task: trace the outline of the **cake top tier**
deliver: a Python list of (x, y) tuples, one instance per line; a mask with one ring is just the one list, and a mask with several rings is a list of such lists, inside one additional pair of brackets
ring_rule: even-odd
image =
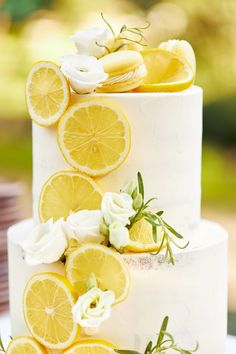
[[(170, 249), (166, 246), (172, 239), (169, 234), (182, 238), (168, 223), (172, 224), (180, 230), (198, 223), (200, 216), (200, 179), (201, 141), (202, 125), (201, 120), (202, 98), (201, 89), (191, 87), (194, 81), (196, 68), (194, 51), (188, 42), (181, 40), (171, 40), (160, 44), (158, 48), (142, 49), (147, 45), (143, 32), (145, 28), (122, 26), (117, 35), (102, 16), (108, 28), (94, 28), (80, 31), (71, 37), (77, 47), (77, 53), (62, 56), (60, 68), (54, 62), (42, 61), (35, 64), (29, 74), (26, 87), (27, 103), (31, 117), (34, 121), (33, 136), (34, 177), (33, 181), (34, 217), (36, 221), (44, 224), (46, 229), (62, 218), (66, 223), (79, 224), (80, 233), (83, 222), (88, 223), (90, 233), (119, 250), (138, 251), (152, 251), (165, 247), (172, 261)], [(124, 182), (128, 183), (124, 189), (120, 190)], [(145, 197), (142, 177), (145, 182)], [(162, 208), (165, 212), (165, 222), (163, 216)], [(153, 207), (159, 211), (153, 212)]]

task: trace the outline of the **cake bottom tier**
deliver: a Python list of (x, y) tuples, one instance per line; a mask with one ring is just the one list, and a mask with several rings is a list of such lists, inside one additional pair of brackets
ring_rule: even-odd
[[(175, 339), (182, 347), (193, 348), (197, 340), (199, 344), (198, 354), (225, 354), (225, 344), (227, 324), (227, 234), (225, 230), (215, 223), (203, 220), (198, 227), (189, 232), (190, 246), (183, 251), (175, 250), (175, 266), (161, 263), (161, 256), (155, 256), (147, 254), (128, 254), (123, 256), (131, 272), (131, 289), (127, 300), (113, 308), (111, 317), (103, 323), (98, 332), (94, 337), (109, 340), (122, 349), (133, 349), (143, 352), (148, 341), (155, 338), (164, 316), (169, 315), (169, 326), (168, 331), (174, 335)], [(34, 266), (27, 266), (23, 259), (21, 250), (17, 243), (29, 230), (32, 226), (32, 220), (26, 220), (10, 228), (8, 235), (9, 263), (10, 309), (13, 336), (29, 334), (23, 318), (22, 299), (24, 288), (28, 279), (35, 273), (46, 271), (64, 273), (64, 267), (62, 263), (56, 263), (48, 265)]]

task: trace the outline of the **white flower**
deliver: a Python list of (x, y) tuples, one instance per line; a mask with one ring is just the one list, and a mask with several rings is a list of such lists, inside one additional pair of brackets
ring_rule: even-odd
[(67, 232), (65, 222), (61, 219), (53, 223), (52, 219), (45, 223), (36, 225), (23, 241), (21, 242), (21, 246), (24, 252), (25, 258), (26, 263), (30, 265), (37, 265), (45, 263), (52, 263), (58, 261), (63, 254), (68, 245)]
[(112, 37), (111, 34), (110, 30), (106, 28), (95, 27), (93, 28), (80, 30), (70, 37), (71, 40), (73, 40), (77, 48), (79, 54), (82, 54), (90, 56), (94, 56), (98, 58), (102, 56), (106, 53), (106, 49), (102, 46), (106, 45), (107, 41)]
[(95, 242), (100, 243), (104, 241), (104, 236), (100, 234), (100, 224), (102, 220), (102, 214), (100, 210), (82, 210), (78, 212), (71, 214), (67, 219), (67, 224), (70, 229), (74, 232), (74, 236), (78, 241), (79, 243), (90, 242)]
[(133, 202), (132, 198), (129, 194), (125, 193), (118, 193), (106, 192), (103, 197), (102, 201), (102, 205), (101, 207), (103, 215), (105, 222), (110, 226), (113, 222), (118, 221), (124, 226), (128, 225), (130, 222), (129, 218), (133, 216), (135, 212), (132, 206)]
[(81, 55), (77, 54), (70, 54), (62, 57), (61, 60), (61, 69), (62, 71), (69, 81), (71, 86), (74, 91), (81, 94), (90, 93), (94, 91), (98, 86), (101, 86), (101, 83), (107, 79), (108, 75), (104, 71), (102, 64), (99, 60), (92, 56)]
[(129, 233), (128, 229), (119, 222), (115, 222), (111, 224), (109, 228), (109, 240), (112, 245), (117, 249), (119, 250), (123, 248), (129, 244), (130, 240)]
[(94, 287), (87, 292), (83, 295), (79, 297), (77, 301), (72, 310), (73, 314), (74, 321), (84, 328), (97, 328), (102, 322), (110, 317), (111, 307), (115, 300), (115, 296), (113, 291), (103, 291), (96, 287)]

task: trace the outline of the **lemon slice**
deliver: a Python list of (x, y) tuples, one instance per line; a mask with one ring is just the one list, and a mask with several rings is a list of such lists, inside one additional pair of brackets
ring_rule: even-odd
[(68, 83), (62, 72), (60, 70), (58, 66), (54, 63), (46, 61), (42, 61), (35, 64), (29, 73), (26, 85), (26, 100), (30, 117), (38, 124), (44, 126), (49, 126), (57, 122), (59, 118), (63, 115), (68, 106), (70, 98), (70, 92)]
[(94, 273), (98, 282), (98, 285), (101, 290), (113, 290), (116, 298), (116, 303), (124, 301), (128, 294), (130, 283), (130, 281), (128, 269), (121, 255), (117, 252), (107, 247), (100, 245), (88, 243), (80, 246), (77, 250), (73, 252), (67, 257), (66, 264), (66, 276), (78, 294), (82, 294), (86, 292), (86, 283), (91, 273)]
[(19, 336), (21, 337), (16, 337), (10, 342), (6, 351), (6, 354), (26, 354), (24, 353), (31, 354), (46, 354), (47, 352), (34, 338), (26, 336)]
[(138, 221), (133, 225), (129, 231), (130, 239), (130, 244), (125, 247), (125, 251), (134, 252), (150, 252), (159, 250), (161, 243), (163, 235), (163, 233), (160, 226), (157, 229), (157, 242), (154, 242), (152, 226), (151, 225), (148, 221), (143, 218)]
[(72, 309), (76, 298), (71, 286), (65, 277), (54, 273), (38, 273), (31, 278), (27, 284), (24, 291), (23, 306), (24, 314), (26, 323), (32, 335), (43, 345), (51, 349), (65, 349), (74, 342), (78, 335), (78, 326), (73, 322)]
[(116, 168), (125, 161), (130, 149), (130, 126), (123, 112), (115, 105), (111, 102), (100, 99), (91, 99), (71, 106), (64, 115), (60, 121), (58, 128), (58, 143), (62, 153), (67, 162), (74, 168), (79, 170), (91, 176), (97, 176), (106, 174)]
[(63, 352), (63, 354), (110, 354), (114, 353), (114, 349), (117, 347), (111, 343), (107, 342), (107, 341), (95, 339), (90, 339), (92, 340), (82, 340), (76, 343), (70, 347), (70, 348)]
[(160, 43), (159, 48), (162, 49), (169, 51), (177, 55), (187, 62), (191, 67), (194, 73), (196, 72), (196, 60), (194, 51), (191, 45), (188, 41), (184, 40), (178, 40), (172, 39), (165, 42)]
[(45, 222), (51, 218), (55, 221), (62, 217), (67, 218), (71, 212), (75, 212), (86, 209), (89, 210), (93, 210), (100, 209), (102, 197), (102, 192), (98, 185), (89, 177), (75, 171), (69, 171), (60, 171), (54, 174), (47, 180), (42, 189), (39, 201), (39, 216), (41, 221)]
[(186, 89), (192, 85), (194, 81), (194, 75), (193, 71), (190, 66), (185, 60), (173, 53), (165, 50), (159, 49), (152, 49), (148, 50), (144, 50), (142, 53), (143, 57), (147, 70), (147, 75), (144, 80), (144, 84), (135, 89), (140, 92), (175, 92), (180, 91)]

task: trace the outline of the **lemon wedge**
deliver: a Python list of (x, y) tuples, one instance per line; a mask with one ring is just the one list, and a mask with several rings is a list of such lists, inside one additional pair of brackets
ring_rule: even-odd
[(195, 74), (196, 70), (196, 60), (194, 51), (191, 45), (188, 41), (184, 40), (180, 40), (172, 39), (165, 42), (160, 43), (159, 47), (158, 48), (166, 50), (175, 54), (180, 57), (184, 60), (190, 65), (192, 69), (194, 74)]
[(100, 209), (102, 197), (102, 192), (97, 183), (87, 176), (75, 171), (66, 170), (64, 171), (60, 171), (52, 175), (45, 183), (41, 191), (39, 202), (39, 217), (42, 222), (45, 222), (51, 218), (55, 221), (62, 217), (67, 218), (71, 212), (75, 212), (86, 209), (89, 210), (93, 210)]
[(49, 126), (57, 122), (67, 108), (70, 100), (70, 91), (68, 83), (62, 72), (60, 70), (58, 66), (54, 63), (46, 61), (35, 63), (34, 65), (29, 73), (26, 85), (26, 100), (30, 117), (38, 124), (44, 126)]
[(130, 283), (130, 279), (128, 269), (121, 255), (117, 252), (107, 247), (90, 243), (79, 246), (77, 250), (73, 252), (67, 257), (66, 264), (66, 274), (67, 278), (73, 286), (75, 290), (78, 294), (82, 294), (86, 292), (86, 283), (91, 273), (94, 273), (98, 282), (98, 285), (101, 290), (111, 290), (114, 292), (116, 299), (115, 304), (124, 301), (128, 294)]
[(141, 92), (174, 92), (181, 91), (188, 88), (193, 84), (195, 76), (193, 71), (188, 63), (183, 59), (179, 56), (171, 52), (161, 49), (155, 49), (145, 50), (141, 52), (143, 56), (144, 62), (146, 66), (147, 71), (147, 75), (144, 81), (144, 84), (140, 86), (134, 90)]
[(82, 340), (76, 343), (68, 349), (62, 353), (65, 354), (110, 354), (114, 353), (114, 348), (115, 350), (116, 346), (109, 342), (103, 340), (93, 339), (95, 340), (92, 339), (88, 340)]
[(23, 306), (25, 320), (29, 330), (35, 339), (43, 345), (51, 349), (64, 349), (71, 345), (74, 342), (78, 335), (78, 326), (74, 323), (72, 313), (72, 308), (76, 300), (76, 297), (70, 284), (67, 279), (60, 275), (55, 273), (38, 273), (31, 278), (27, 284), (24, 291)]
[(163, 232), (160, 226), (157, 229), (157, 242), (154, 242), (152, 226), (151, 225), (148, 221), (143, 218), (138, 221), (131, 227), (129, 231), (130, 239), (130, 243), (125, 247), (125, 251), (132, 252), (142, 253), (143, 252), (150, 252), (159, 250), (161, 243), (163, 235)]
[(6, 351), (6, 354), (21, 354), (25, 353), (30, 354), (46, 354), (47, 352), (34, 338), (27, 336), (18, 336), (20, 337), (15, 337), (10, 343)]
[(58, 128), (58, 143), (62, 153), (67, 162), (74, 168), (79, 170), (91, 176), (105, 175), (116, 168), (125, 161), (130, 149), (130, 126), (123, 112), (112, 102), (99, 99), (92, 99), (73, 105), (69, 108), (60, 121)]

